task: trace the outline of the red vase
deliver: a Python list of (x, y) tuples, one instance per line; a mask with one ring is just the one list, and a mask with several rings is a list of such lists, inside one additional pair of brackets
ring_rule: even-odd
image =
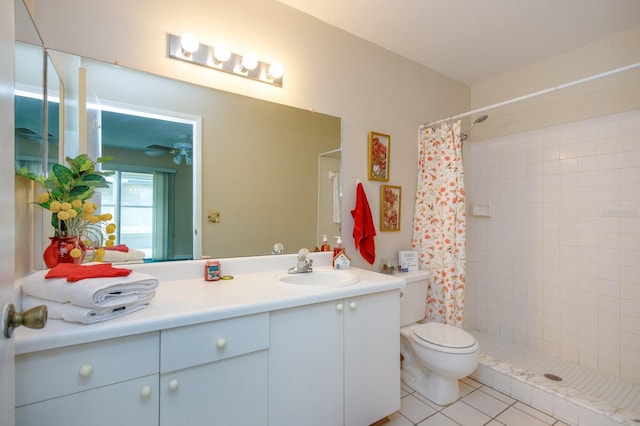
[[(84, 259), (86, 252), (86, 247), (79, 237), (50, 237), (51, 243), (45, 250), (43, 254), (43, 259), (47, 268), (51, 268), (60, 263), (71, 263), (80, 264)], [(72, 249), (78, 247), (81, 251), (81, 256), (76, 258), (71, 257), (70, 252)]]

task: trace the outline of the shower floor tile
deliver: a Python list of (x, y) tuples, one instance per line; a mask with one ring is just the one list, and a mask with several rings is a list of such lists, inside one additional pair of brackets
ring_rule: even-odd
[[(598, 416), (611, 424), (640, 424), (640, 385), (628, 382), (620, 378), (597, 372), (590, 368), (524, 347), (501, 340), (496, 337), (472, 331), (481, 348), (480, 366), (473, 375), (477, 380), (505, 393), (546, 413), (554, 413), (555, 417), (577, 425), (582, 418), (583, 424), (591, 424), (586, 419)], [(553, 380), (555, 375), (561, 381)]]

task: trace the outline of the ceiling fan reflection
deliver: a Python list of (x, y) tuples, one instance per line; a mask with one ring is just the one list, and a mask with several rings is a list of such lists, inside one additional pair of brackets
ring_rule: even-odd
[(174, 156), (172, 161), (177, 165), (181, 165), (183, 158), (186, 165), (192, 165), (192, 144), (187, 142), (176, 142), (172, 147), (153, 144), (146, 147), (145, 154), (149, 156), (158, 156), (168, 154)]

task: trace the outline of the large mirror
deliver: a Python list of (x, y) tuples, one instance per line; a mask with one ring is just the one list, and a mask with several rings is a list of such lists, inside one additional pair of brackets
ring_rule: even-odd
[(15, 145), (16, 167), (20, 168), (25, 167), (36, 174), (46, 174), (51, 164), (58, 160), (59, 142), (59, 105), (61, 92), (60, 80), (52, 61), (46, 54), (41, 37), (24, 2), (17, 0), (15, 4), (16, 37), (15, 60)]
[[(340, 233), (340, 162), (341, 122), (339, 118), (194, 85), (84, 58), (76, 58), (82, 77), (78, 80), (86, 93), (86, 119), (79, 119), (80, 134), (86, 134), (88, 151), (115, 157), (113, 161), (102, 167), (118, 171), (112, 191), (102, 194), (102, 206), (114, 211), (121, 221), (119, 242), (144, 251), (148, 260), (188, 259), (204, 255), (218, 258), (270, 254), (275, 243), (282, 243), (287, 254), (304, 247), (311, 249), (323, 233), (331, 237)], [(54, 61), (72, 55), (51, 51)], [(65, 128), (64, 133), (74, 134)]]

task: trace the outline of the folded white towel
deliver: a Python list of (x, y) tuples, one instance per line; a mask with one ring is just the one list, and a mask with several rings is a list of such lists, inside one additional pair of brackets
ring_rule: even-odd
[(47, 305), (48, 318), (53, 319), (61, 319), (70, 322), (76, 322), (86, 324), (91, 324), (112, 319), (126, 315), (144, 308), (155, 294), (155, 292), (149, 292), (146, 296), (146, 300), (142, 297), (139, 302), (133, 304), (114, 307), (102, 308), (87, 308), (74, 305), (70, 303), (63, 303), (51, 301), (27, 295), (23, 295), (22, 300), (22, 307), (23, 311), (39, 305)]
[[(106, 263), (142, 263), (146, 254), (143, 251), (135, 249), (129, 249), (128, 253), (115, 250), (105, 250), (102, 262)], [(93, 261), (94, 257), (94, 250), (87, 250), (85, 260), (85, 262), (89, 262)]]
[(332, 216), (333, 222), (338, 224), (341, 223), (341, 194), (340, 187), (341, 183), (340, 172), (329, 172), (332, 179)]
[(155, 290), (159, 283), (158, 279), (153, 276), (133, 271), (126, 277), (92, 278), (82, 280), (75, 282), (69, 282), (64, 278), (56, 278), (46, 279), (47, 269), (33, 273), (25, 278), (21, 287), (24, 294), (62, 303), (68, 302), (78, 306), (89, 308), (96, 308), (117, 307), (137, 303), (148, 297), (148, 293)]

